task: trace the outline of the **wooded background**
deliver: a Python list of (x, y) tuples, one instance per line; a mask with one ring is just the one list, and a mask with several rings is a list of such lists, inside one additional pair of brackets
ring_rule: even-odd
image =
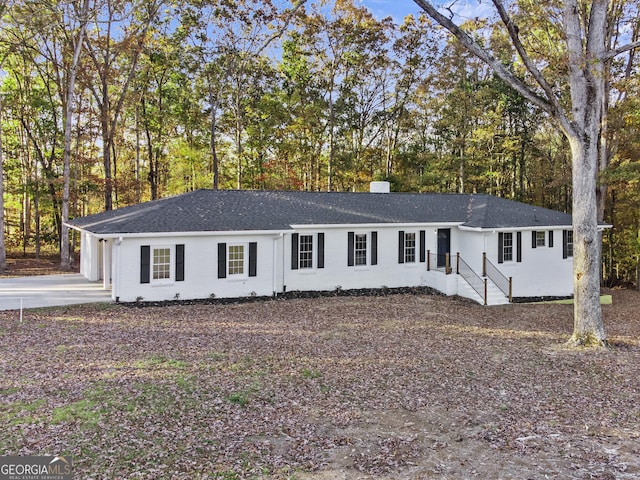
[[(566, 140), (543, 111), (536, 109), (424, 16), (407, 16), (400, 25), (390, 18), (378, 19), (356, 0), (327, 1), (299, 6), (283, 0), (171, 0), (1, 1), (0, 68), (0, 108), (5, 238), (8, 248), (27, 250), (60, 243), (65, 178), (69, 184), (69, 214), (71, 218), (201, 188), (367, 191), (370, 180), (389, 180), (394, 191), (483, 192), (563, 211), (571, 211), (571, 154)], [(615, 227), (604, 234), (603, 275), (606, 286), (636, 283), (640, 258), (640, 116), (639, 81), (633, 50), (612, 63), (607, 136), (612, 155), (600, 170), (600, 184), (607, 197), (601, 220)], [(544, 75), (560, 80), (568, 68), (560, 34), (541, 13), (540, 2), (520, 2), (514, 15), (528, 47), (549, 59)], [(465, 26), (482, 42), (505, 54), (499, 59), (512, 71), (526, 76), (502, 31), (489, 21), (469, 20)], [(611, 1), (611, 42), (624, 35), (635, 42), (640, 32), (623, 28), (638, 11), (630, 1)], [(65, 125), (70, 133), (68, 175), (64, 175)], [(569, 94), (560, 87), (559, 98)]]

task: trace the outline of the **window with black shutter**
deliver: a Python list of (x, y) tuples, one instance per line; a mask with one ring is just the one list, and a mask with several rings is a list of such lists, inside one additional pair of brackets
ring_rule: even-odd
[(185, 261), (184, 263), (185, 245), (183, 244), (176, 244), (176, 253), (175, 276), (175, 281), (184, 281), (185, 275)]
[(318, 233), (317, 236), (317, 268), (324, 268), (324, 233)]
[(227, 243), (218, 243), (218, 278), (226, 278), (227, 274), (226, 254), (227, 254)]
[(151, 253), (150, 246), (146, 245), (147, 246), (141, 246), (140, 252), (140, 283), (144, 284), (146, 283), (150, 283), (150, 259)]
[(249, 242), (249, 271), (248, 273), (249, 277), (253, 277), (257, 276), (257, 242)]
[(294, 270), (298, 269), (298, 259), (299, 237), (299, 233), (293, 233), (291, 237), (291, 269)]

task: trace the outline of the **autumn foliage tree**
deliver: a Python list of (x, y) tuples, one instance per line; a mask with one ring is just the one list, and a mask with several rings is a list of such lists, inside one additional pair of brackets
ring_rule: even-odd
[[(603, 140), (601, 129), (603, 120), (606, 116), (607, 74), (607, 63), (617, 55), (636, 46), (632, 44), (611, 49), (608, 40), (608, 1), (581, 2), (577, 0), (567, 0), (559, 4), (545, 4), (544, 13), (551, 29), (559, 32), (563, 42), (563, 56), (566, 68), (564, 83), (568, 86), (569, 95), (564, 104), (560, 98), (562, 93), (546, 78), (542, 62), (530, 55), (532, 38), (523, 39), (512, 14), (519, 8), (517, 4), (508, 5), (499, 0), (493, 0), (493, 5), (511, 41), (515, 58), (524, 65), (529, 81), (518, 75), (452, 20), (427, 1), (415, 0), (418, 5), (459, 40), (465, 47), (491, 67), (499, 77), (526, 98), (551, 116), (568, 139), (572, 154), (574, 246), (574, 330), (570, 343), (576, 345), (607, 345), (600, 303), (600, 276), (601, 254), (596, 192), (596, 181)], [(555, 24), (552, 19), (562, 19)]]

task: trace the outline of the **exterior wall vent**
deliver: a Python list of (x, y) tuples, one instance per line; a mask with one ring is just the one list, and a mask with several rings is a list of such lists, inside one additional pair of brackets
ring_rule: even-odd
[(370, 193), (390, 193), (390, 183), (386, 181), (374, 181), (370, 182)]

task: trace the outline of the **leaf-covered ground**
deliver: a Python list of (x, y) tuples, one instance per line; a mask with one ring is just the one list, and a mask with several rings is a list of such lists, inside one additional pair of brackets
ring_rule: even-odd
[(28, 276), (56, 274), (71, 273), (75, 273), (79, 272), (79, 265), (77, 264), (69, 270), (60, 270), (60, 254), (52, 253), (46, 249), (37, 257), (33, 251), (28, 251), (24, 252), (10, 248), (7, 252), (6, 264), (8, 268), (4, 271), (0, 271), (0, 278), (5, 277)]
[(72, 454), (78, 479), (157, 478), (434, 479), (613, 479), (640, 478), (640, 292), (613, 291), (613, 304), (603, 307), (612, 350), (603, 352), (569, 350), (561, 346), (572, 330), (571, 305), (515, 305), (487, 308), (462, 300), (430, 295), (391, 295), (384, 297), (348, 297), (263, 301), (241, 304), (135, 308), (110, 304), (27, 311), (22, 324), (16, 312), (0, 312), (0, 423), (0, 455)]

